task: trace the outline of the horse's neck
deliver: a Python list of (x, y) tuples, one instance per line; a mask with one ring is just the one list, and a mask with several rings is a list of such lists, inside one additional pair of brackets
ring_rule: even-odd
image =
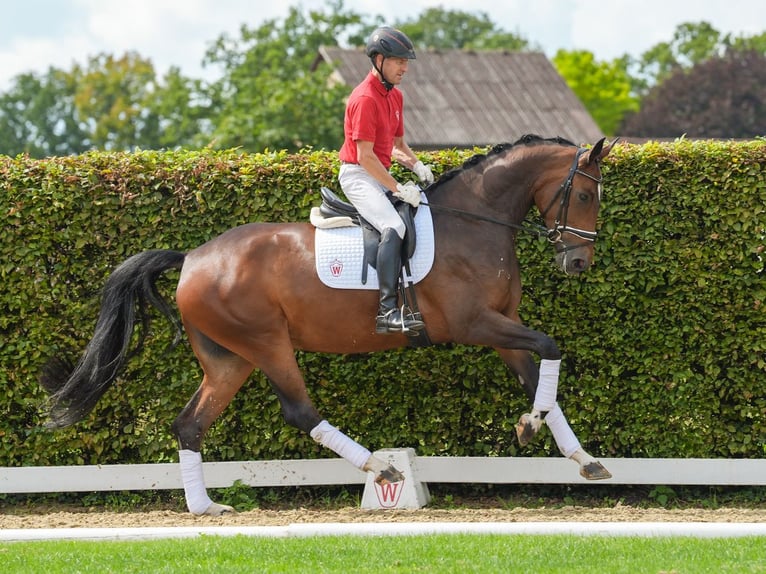
[(499, 158), (473, 174), (468, 190), (473, 197), (470, 203), (481, 208), (486, 211), (488, 215), (509, 223), (516, 225), (520, 224), (525, 218), (534, 204), (534, 199), (527, 171), (516, 162), (510, 162), (503, 158)]
[(461, 212), (462, 214), (450, 213), (443, 217), (438, 217), (434, 225), (444, 229), (436, 229), (436, 235), (454, 235), (454, 218), (464, 218), (471, 226), (471, 231), (462, 236), (461, 242), (472, 244), (478, 251), (490, 253), (481, 246), (492, 246), (491, 252), (496, 254), (498, 250), (515, 250), (515, 233), (533, 205), (533, 197), (530, 190), (509, 169), (503, 173), (495, 171), (493, 176), (487, 176), (487, 170), (471, 170), (459, 175), (442, 187), (427, 195), (428, 202)]

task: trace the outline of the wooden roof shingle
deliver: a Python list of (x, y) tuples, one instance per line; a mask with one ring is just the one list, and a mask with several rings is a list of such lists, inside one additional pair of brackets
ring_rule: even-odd
[[(408, 145), (418, 149), (460, 148), (491, 145), (514, 140), (523, 135), (533, 133), (546, 137), (561, 136), (578, 144), (593, 143), (603, 135), (593, 119), (544, 54), (539, 52), (463, 51), (420, 51), (399, 87), (405, 98), (405, 128)], [(352, 87), (361, 81), (371, 69), (370, 61), (362, 51), (322, 46), (314, 66), (329, 62), (334, 68), (334, 79)]]

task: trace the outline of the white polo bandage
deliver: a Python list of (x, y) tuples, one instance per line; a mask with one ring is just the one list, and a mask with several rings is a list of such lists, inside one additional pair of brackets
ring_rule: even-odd
[(551, 360), (543, 359), (540, 364), (538, 384), (535, 395), (535, 399), (532, 407), (542, 412), (547, 412), (554, 408), (556, 403), (560, 364), (561, 360)]
[(188, 450), (179, 450), (179, 457), (183, 486), (188, 509), (192, 514), (199, 515), (204, 514), (212, 503), (207, 494), (204, 482), (201, 453)]
[(548, 413), (545, 418), (545, 422), (549, 428), (561, 453), (568, 458), (581, 448), (581, 444), (569, 425), (564, 414), (558, 404), (556, 404)]
[(310, 435), (315, 441), (331, 450), (358, 468), (363, 469), (371, 455), (370, 451), (356, 442), (334, 427), (325, 420), (324, 420), (311, 430)]

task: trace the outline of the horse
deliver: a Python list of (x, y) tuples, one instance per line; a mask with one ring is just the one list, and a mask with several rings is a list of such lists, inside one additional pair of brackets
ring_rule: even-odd
[[(196, 515), (221, 515), (234, 509), (211, 501), (205, 488), (200, 450), (207, 431), (255, 369), (263, 371), (279, 401), (284, 422), (309, 434), (314, 440), (362, 470), (373, 474), (379, 485), (404, 479), (402, 474), (324, 419), (311, 401), (295, 355), (296, 350), (324, 353), (367, 353), (407, 346), (408, 334), (375, 334), (378, 291), (332, 289), (319, 281), (315, 267), (315, 229), (309, 222), (258, 222), (237, 226), (185, 253), (173, 250), (152, 250), (133, 255), (121, 263), (106, 280), (94, 334), (74, 367), (53, 356), (42, 370), (39, 382), (49, 394), (47, 427), (58, 428), (72, 425), (87, 415), (116, 378), (128, 358), (140, 350), (148, 320), (149, 304), (175, 324), (179, 338), (184, 330), (204, 374), (198, 389), (170, 426), (178, 442), (180, 468), (188, 511)], [(521, 415), (515, 430), (520, 443), (525, 446), (544, 424), (549, 427), (562, 454), (579, 464), (581, 476), (593, 481), (612, 477), (608, 470), (581, 447), (556, 400), (561, 355), (557, 344), (547, 335), (523, 325), (517, 312), (522, 292), (515, 246), (517, 233), (527, 230), (546, 237), (554, 249), (556, 264), (566, 275), (585, 272), (592, 263), (602, 188), (601, 163), (617, 141), (605, 146), (605, 137), (590, 146), (578, 146), (565, 139), (530, 135), (475, 155), (444, 174), (423, 191), (421, 209), (431, 209), (435, 250), (432, 268), (416, 285), (418, 304), (431, 344), (454, 343), (493, 347), (519, 382), (532, 404), (531, 412)], [(180, 269), (175, 298), (181, 321), (154, 285), (161, 274), (170, 269)], [(535, 205), (545, 225), (534, 225), (524, 220)], [(130, 343), (140, 319), (144, 325), (137, 342)]]

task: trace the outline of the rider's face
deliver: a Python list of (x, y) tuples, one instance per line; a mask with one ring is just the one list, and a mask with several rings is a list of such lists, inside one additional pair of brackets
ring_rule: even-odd
[(409, 59), (403, 58), (390, 57), (383, 60), (382, 70), (386, 80), (392, 84), (397, 85), (401, 82), (404, 75), (407, 71)]

